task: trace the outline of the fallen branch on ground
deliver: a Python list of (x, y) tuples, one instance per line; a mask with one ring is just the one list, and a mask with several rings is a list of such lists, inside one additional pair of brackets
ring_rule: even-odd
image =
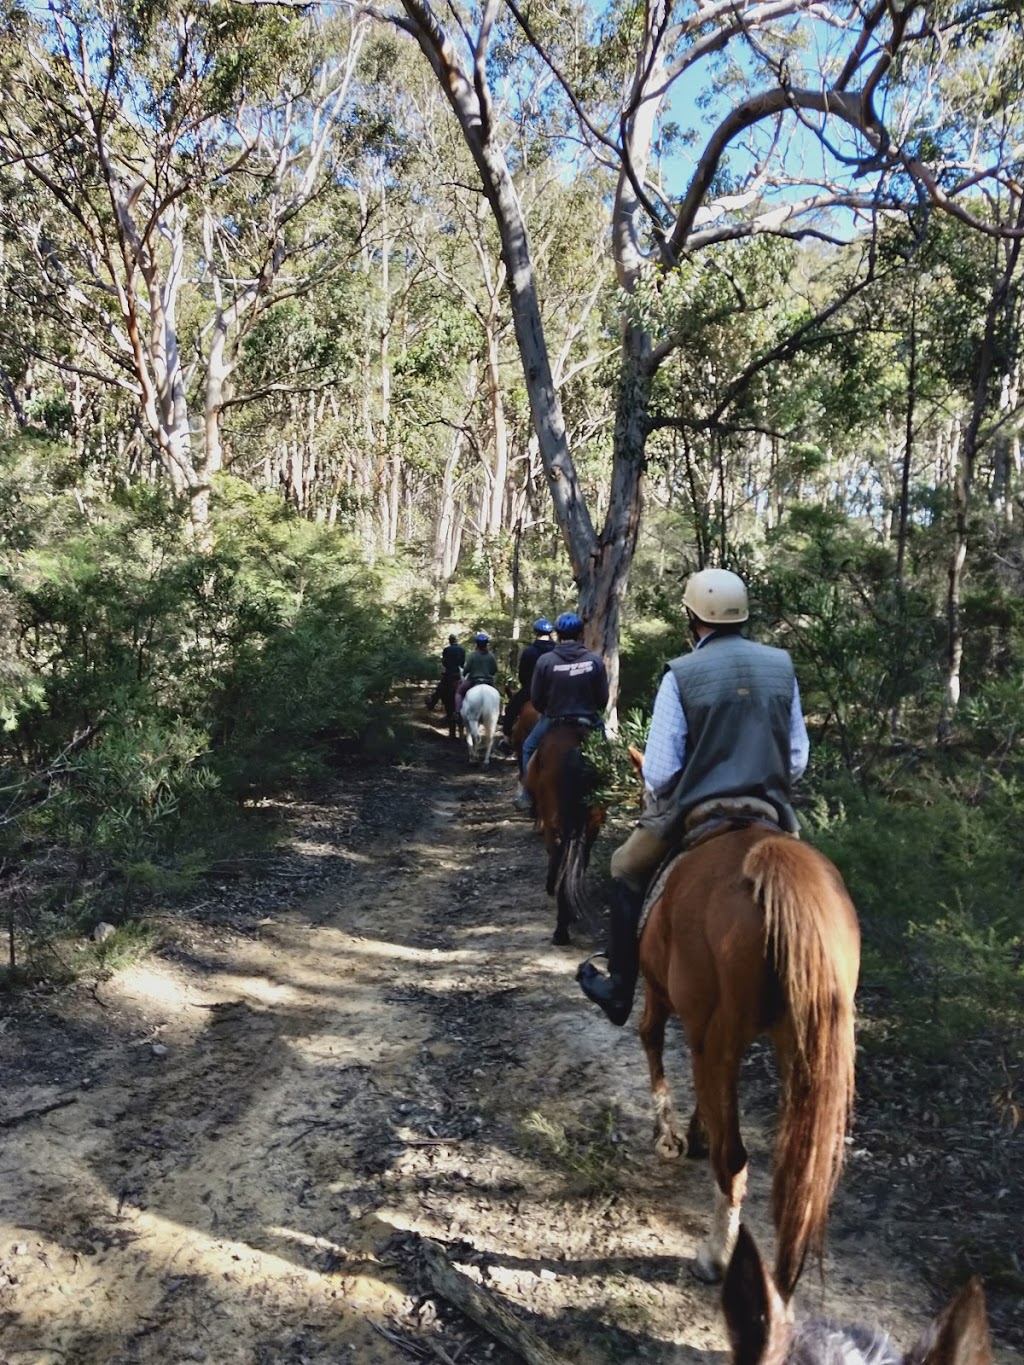
[(493, 1296), (454, 1267), (438, 1244), (418, 1236), (417, 1251), (424, 1264), (428, 1278), (433, 1289), (529, 1365), (567, 1365), (565, 1359), (551, 1351), (536, 1334)]
[(7, 1118), (0, 1118), (0, 1128), (11, 1128), (34, 1118), (43, 1116), (77, 1102), (79, 1096), (70, 1096), (59, 1100), (50, 1104), (25, 1111)]

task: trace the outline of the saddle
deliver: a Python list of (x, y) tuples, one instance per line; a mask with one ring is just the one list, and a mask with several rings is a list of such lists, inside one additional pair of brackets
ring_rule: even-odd
[[(699, 804), (687, 815), (682, 836), (670, 850), (657, 869), (646, 891), (637, 933), (641, 933), (654, 904), (660, 896), (668, 875), (677, 859), (695, 848), (725, 833), (760, 825), (782, 832), (777, 812), (770, 804), (754, 797), (716, 799)], [(800, 837), (795, 834), (787, 837)]]
[(731, 829), (745, 828), (753, 824), (779, 827), (778, 813), (771, 804), (755, 797), (734, 798), (719, 798), (704, 802), (694, 808), (686, 817), (683, 837), (670, 856), (689, 851), (693, 847)]

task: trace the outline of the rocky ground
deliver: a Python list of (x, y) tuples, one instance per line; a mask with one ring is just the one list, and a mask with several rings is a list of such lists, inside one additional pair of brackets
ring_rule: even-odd
[[(687, 1272), (710, 1212), (710, 1177), (703, 1164), (661, 1162), (652, 1151), (645, 1065), (633, 1025), (616, 1031), (580, 996), (573, 973), (592, 936), (570, 949), (553, 948), (541, 850), (530, 824), (511, 812), (512, 766), (501, 758), (483, 773), (424, 716), (399, 763), (360, 765), (315, 799), (295, 800), (282, 812), (289, 837), (265, 877), (216, 886), (194, 911), (162, 921), (163, 946), (138, 964), (58, 993), (23, 993), (0, 1021), (0, 1363), (126, 1365), (130, 1362), (359, 1362), (382, 1365), (415, 1359), (498, 1365), (518, 1358), (432, 1290), (417, 1237), (434, 1237), (463, 1270), (567, 1362), (670, 1364), (727, 1359), (717, 1295)], [(869, 1132), (857, 1136), (837, 1202), (823, 1275), (809, 1268), (798, 1295), (803, 1311), (881, 1324), (908, 1345), (939, 1303), (914, 1247), (928, 1214), (909, 1169)], [(766, 1196), (774, 1086), (768, 1056), (757, 1050), (745, 1066), (745, 1128), (754, 1166), (746, 1219), (767, 1251), (772, 1246)], [(998, 1360), (1018, 1360), (1022, 1309), (1001, 1308)], [(679, 1037), (669, 1058), (682, 1110), (690, 1088)]]

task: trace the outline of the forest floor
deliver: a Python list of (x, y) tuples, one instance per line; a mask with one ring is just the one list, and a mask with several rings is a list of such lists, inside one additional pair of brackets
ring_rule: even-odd
[[(272, 867), (256, 878), (213, 888), (202, 905), (161, 922), (162, 946), (139, 963), (54, 993), (23, 992), (0, 1019), (0, 1358), (7, 1365), (127, 1365), (131, 1362), (287, 1363), (457, 1361), (462, 1365), (510, 1365), (517, 1358), (428, 1287), (416, 1234), (437, 1239), (456, 1263), (570, 1363), (675, 1365), (728, 1360), (717, 1294), (688, 1273), (712, 1206), (706, 1165), (663, 1161), (653, 1154), (646, 1068), (634, 1023), (616, 1030), (580, 996), (573, 974), (592, 937), (567, 950), (550, 946), (553, 917), (543, 890), (543, 852), (529, 822), (512, 813), (513, 765), (506, 758), (479, 772), (421, 708), (400, 763), (360, 765), (318, 796), (289, 802), (281, 812), (288, 833)], [(881, 1325), (906, 1347), (939, 1305), (915, 1247), (915, 1230), (941, 1219), (944, 1187), (915, 1173), (868, 1133), (857, 1135), (834, 1209), (823, 1275), (809, 1265), (797, 1297), (802, 1312)], [(745, 1217), (766, 1254), (772, 1247), (767, 1191), (774, 1081), (767, 1053), (757, 1048), (744, 1068), (745, 1131), (753, 1166)], [(1021, 1360), (1021, 1308), (998, 1319), (997, 1360)], [(672, 1032), (668, 1061), (680, 1111), (688, 1109), (690, 1084), (679, 1032)]]

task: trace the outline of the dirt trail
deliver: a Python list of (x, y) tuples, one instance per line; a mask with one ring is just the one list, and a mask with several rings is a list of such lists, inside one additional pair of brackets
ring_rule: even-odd
[[(267, 915), (234, 891), (231, 912), (179, 923), (162, 951), (107, 980), (51, 1001), (23, 1000), (0, 1026), (0, 1119), (61, 1105), (0, 1133), (0, 1363), (110, 1365), (132, 1362), (406, 1362), (413, 1358), (505, 1363), (514, 1358), (422, 1288), (409, 1231), (436, 1236), (570, 1361), (677, 1363), (726, 1359), (716, 1293), (687, 1274), (710, 1208), (710, 1178), (704, 1165), (659, 1162), (651, 1150), (645, 1065), (633, 1026), (617, 1031), (581, 999), (572, 974), (587, 944), (553, 949), (540, 846), (528, 824), (510, 813), (511, 765), (500, 760), (487, 774), (468, 769), (464, 751), (423, 723), (403, 766), (361, 770), (296, 822), (293, 857), (320, 872), (320, 888)], [(929, 1314), (931, 1294), (883, 1250), (881, 1223), (858, 1209), (853, 1173), (839, 1197), (823, 1286), (810, 1270), (800, 1294), (804, 1310), (881, 1323), (908, 1344)], [(760, 1053), (747, 1065), (746, 1126), (754, 1169), (747, 1219), (769, 1249), (766, 1184), (772, 1082)], [(671, 1060), (681, 1109), (690, 1093), (679, 1040)]]

